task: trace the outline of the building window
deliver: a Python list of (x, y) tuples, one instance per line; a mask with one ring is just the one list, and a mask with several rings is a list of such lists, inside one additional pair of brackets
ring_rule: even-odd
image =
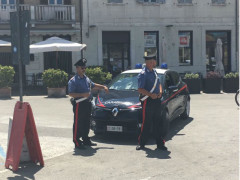
[(179, 65), (193, 65), (193, 55), (192, 38), (192, 32), (190, 31), (179, 31), (178, 35), (179, 37)]
[(178, 0), (178, 4), (192, 4), (192, 0)]
[(115, 76), (119, 74), (123, 71), (131, 68), (130, 53), (130, 32), (128, 31), (103, 31), (102, 34), (103, 50), (102, 48), (103, 56), (103, 67), (115, 77)]
[(48, 1), (49, 5), (63, 5), (64, 4), (63, 0), (50, 0)]
[(217, 41), (218, 39), (221, 40), (222, 44), (222, 62), (224, 67), (225, 73), (227, 73), (231, 71), (231, 31), (206, 31), (206, 67), (207, 71), (214, 71), (216, 64), (216, 53)]
[(226, 0), (212, 0), (212, 4), (215, 5), (225, 5), (226, 4)]
[(144, 34), (144, 55), (146, 51), (147, 52), (152, 53), (156, 51), (157, 51), (157, 65), (159, 65), (159, 53), (158, 51), (159, 47), (158, 43), (159, 45), (158, 40), (158, 32), (154, 31), (145, 31)]
[(5, 10), (8, 9), (15, 9), (16, 5), (15, 7), (16, 3), (15, 0), (1, 0), (1, 9)]
[(156, 2), (156, 0), (144, 0), (144, 2)]
[(108, 3), (123, 3), (123, 0), (108, 0)]
[(166, 0), (137, 0), (137, 2), (142, 3), (161, 3), (161, 4), (165, 3)]

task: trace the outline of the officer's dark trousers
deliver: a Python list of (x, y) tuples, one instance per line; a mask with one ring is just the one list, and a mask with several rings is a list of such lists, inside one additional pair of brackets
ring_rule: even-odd
[(151, 126), (152, 124), (153, 129), (153, 133), (154, 137), (156, 140), (156, 144), (159, 145), (163, 145), (164, 143), (164, 141), (162, 135), (162, 128), (161, 130), (162, 121), (163, 121), (161, 117), (161, 100), (159, 99), (155, 99), (147, 98), (146, 100), (141, 103), (142, 104), (142, 108), (143, 114), (142, 113), (143, 119), (142, 125), (141, 127), (141, 131), (138, 140), (139, 145), (145, 145), (150, 135)]
[(88, 136), (90, 128), (90, 124), (91, 106), (91, 102), (88, 101), (88, 100), (84, 100), (86, 101), (83, 101), (73, 105), (74, 118), (73, 129), (73, 142), (77, 145), (81, 144), (81, 141), (78, 139), (82, 137), (83, 142), (84, 141), (88, 141), (90, 140)]

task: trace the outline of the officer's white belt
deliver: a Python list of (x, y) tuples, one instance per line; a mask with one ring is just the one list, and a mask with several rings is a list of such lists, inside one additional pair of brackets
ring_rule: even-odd
[(82, 102), (83, 101), (87, 99), (88, 98), (81, 98), (74, 101), (77, 103)]
[[(150, 93), (151, 93), (155, 90), (158, 78), (157, 75), (156, 71), (155, 74), (155, 81), (153, 86), (151, 90), (150, 89)], [(142, 101), (146, 100), (149, 96), (145, 95), (147, 96), (144, 96), (144, 97), (139, 100)]]

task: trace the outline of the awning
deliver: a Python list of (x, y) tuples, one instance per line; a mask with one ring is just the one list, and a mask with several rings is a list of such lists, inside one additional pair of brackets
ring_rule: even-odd
[(0, 52), (11, 52), (11, 43), (6, 41), (0, 40)]

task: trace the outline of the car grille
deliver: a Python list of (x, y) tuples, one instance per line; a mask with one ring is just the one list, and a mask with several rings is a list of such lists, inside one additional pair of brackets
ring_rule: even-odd
[(112, 110), (101, 108), (102, 109), (97, 109), (93, 111), (93, 119), (97, 119), (102, 121), (106, 121), (105, 120), (109, 122), (109, 121), (116, 122), (118, 121), (123, 122), (129, 122), (134, 121), (134, 122), (138, 121), (139, 118), (141, 118), (141, 110), (135, 110), (127, 109), (121, 110), (121, 108), (115, 118), (113, 115)]

